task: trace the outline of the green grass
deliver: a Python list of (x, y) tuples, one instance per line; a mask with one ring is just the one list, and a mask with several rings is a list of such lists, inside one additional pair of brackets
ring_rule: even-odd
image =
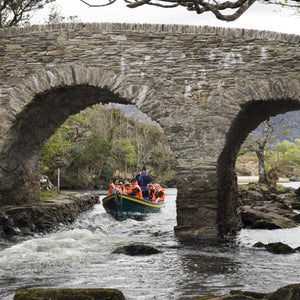
[(40, 194), (40, 200), (43, 200), (55, 198), (59, 195), (58, 194), (56, 190), (51, 190), (53, 191), (41, 191)]

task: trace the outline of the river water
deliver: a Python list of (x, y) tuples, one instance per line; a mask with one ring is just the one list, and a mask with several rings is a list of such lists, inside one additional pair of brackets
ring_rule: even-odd
[[(167, 189), (166, 204), (161, 213), (149, 215), (143, 220), (133, 220), (117, 221), (105, 212), (101, 204), (96, 205), (93, 210), (82, 214), (72, 226), (61, 226), (60, 230), (54, 233), (0, 242), (0, 300), (13, 299), (14, 292), (21, 288), (46, 287), (77, 288), (116, 288), (121, 290), (127, 299), (191, 299), (197, 296), (212, 294), (225, 294), (234, 288), (262, 292), (271, 292), (284, 285), (300, 282), (300, 253), (285, 255), (275, 255), (251, 246), (258, 241), (265, 243), (281, 241), (293, 247), (300, 247), (300, 227), (282, 230), (242, 230), (238, 236), (235, 245), (227, 246), (184, 247), (178, 243), (174, 235), (173, 229), (176, 224), (176, 189)], [(126, 245), (133, 242), (138, 242), (153, 246), (163, 253), (142, 257), (134, 257), (111, 253), (116, 247)]]

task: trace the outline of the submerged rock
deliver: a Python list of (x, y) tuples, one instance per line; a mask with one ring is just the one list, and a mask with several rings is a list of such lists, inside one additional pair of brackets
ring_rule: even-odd
[[(249, 291), (248, 291), (235, 290), (230, 292), (231, 295), (241, 295), (249, 297), (252, 297), (249, 299), (265, 299), (263, 298), (267, 295), (264, 293), (260, 293)], [(232, 297), (231, 299), (233, 299)]]
[(46, 300), (89, 300), (87, 299), (94, 300), (124, 300), (125, 298), (122, 292), (116, 289), (105, 289), (101, 288), (89, 289), (61, 289), (49, 288), (51, 289), (43, 288), (38, 288), (34, 289), (26, 289), (18, 291), (14, 296), (14, 300), (31, 300), (35, 299)]
[(231, 295), (219, 296), (210, 295), (206, 296), (202, 296), (194, 298), (193, 300), (255, 300), (259, 299), (264, 300), (299, 300), (300, 298), (300, 283), (296, 284), (292, 284), (281, 288), (272, 293), (261, 293), (249, 291), (235, 290), (231, 291), (230, 294)]
[(134, 256), (139, 256), (156, 254), (161, 253), (160, 251), (150, 246), (149, 246), (142, 244), (130, 244), (130, 245), (119, 247), (115, 249), (112, 253), (123, 254)]
[(276, 291), (277, 292), (272, 293), (268, 300), (299, 300), (300, 298), (300, 285), (299, 283), (297, 284), (292, 284), (281, 288)]
[(276, 243), (270, 243), (266, 245), (265, 246), (267, 251), (268, 251), (275, 254), (289, 254), (294, 253), (297, 251), (295, 250), (289, 246), (283, 243), (279, 242)]

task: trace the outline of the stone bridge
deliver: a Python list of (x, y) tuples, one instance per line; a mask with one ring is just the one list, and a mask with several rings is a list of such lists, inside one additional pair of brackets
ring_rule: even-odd
[(68, 117), (93, 104), (111, 102), (136, 105), (139, 109), (161, 125), (177, 158), (178, 195), (177, 200), (177, 224), (175, 231), (178, 237), (184, 240), (215, 240), (220, 236), (233, 233), (240, 227), (236, 189), (235, 163), (238, 151), (246, 136), (269, 116), (300, 109), (300, 36), (250, 30), (174, 25), (108, 24), (60, 24), (48, 26), (35, 26), (23, 28), (0, 29), (0, 205), (11, 204), (34, 203), (39, 201), (39, 160), (41, 148), (45, 142)]

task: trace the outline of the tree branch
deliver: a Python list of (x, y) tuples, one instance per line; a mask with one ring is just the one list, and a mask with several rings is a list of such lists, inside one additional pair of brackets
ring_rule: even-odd
[[(254, 4), (257, 1), (268, 4), (274, 4), (296, 8), (300, 8), (300, 0), (289, 0), (298, 4), (293, 5), (289, 3), (281, 3), (280, 0), (244, 0), (226, 1), (218, 3), (218, 0), (124, 0), (128, 8), (136, 8), (145, 5), (150, 5), (159, 7), (164, 8), (171, 8), (181, 6), (186, 7), (188, 11), (194, 11), (198, 14), (201, 14), (205, 12), (210, 11), (214, 14), (217, 19), (224, 21), (233, 21), (237, 19), (248, 10), (250, 6)], [(103, 0), (107, 3), (97, 5), (91, 4), (86, 0), (79, 0), (90, 7), (101, 7), (111, 5), (118, 0)], [(224, 14), (220, 12), (229, 9), (236, 10), (232, 13)]]

